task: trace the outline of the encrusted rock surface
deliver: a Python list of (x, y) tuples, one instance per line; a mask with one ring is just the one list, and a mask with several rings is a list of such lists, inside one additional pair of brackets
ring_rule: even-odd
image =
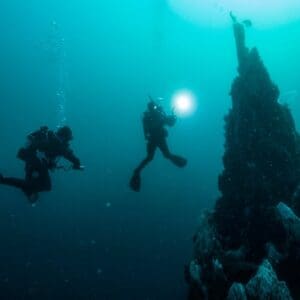
[(247, 297), (244, 285), (243, 285), (240, 283), (234, 283), (231, 287), (228, 294), (227, 300), (247, 300)]
[(225, 119), (225, 152), (223, 158), (224, 169), (219, 177), (219, 188), (221, 195), (217, 200), (215, 208), (212, 212), (204, 214), (199, 228), (194, 237), (194, 257), (186, 272), (188, 281), (190, 285), (189, 300), (251, 299), (287, 299), (300, 299), (300, 285), (298, 276), (300, 268), (300, 200), (300, 140), (289, 108), (279, 103), (279, 89), (272, 81), (256, 48), (250, 49), (246, 48), (245, 27), (234, 19), (233, 27), (238, 59), (238, 75), (231, 87), (232, 107)]
[(266, 259), (259, 268), (256, 275), (250, 280), (246, 286), (246, 291), (248, 299), (267, 300), (271, 299), (275, 300), (292, 300), (289, 290), (286, 285), (286, 283), (278, 280), (277, 276), (270, 263)]

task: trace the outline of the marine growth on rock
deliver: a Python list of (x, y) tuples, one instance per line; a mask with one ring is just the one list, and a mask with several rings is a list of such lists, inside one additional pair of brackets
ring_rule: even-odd
[(288, 107), (279, 103), (279, 89), (272, 81), (256, 48), (248, 49), (246, 45), (245, 26), (234, 19), (233, 29), (236, 45), (238, 61), (238, 75), (233, 82), (231, 90), (232, 107), (225, 118), (225, 152), (223, 158), (224, 169), (219, 178), (219, 189), (222, 195), (217, 200), (214, 211), (203, 216), (204, 220), (195, 235), (193, 265), (190, 270), (201, 270), (197, 276), (187, 276), (190, 287), (189, 300), (208, 299), (277, 299), (300, 299), (300, 286), (296, 284), (298, 271), (300, 267), (300, 221), (296, 215), (300, 215), (300, 139), (295, 127), (294, 121)]

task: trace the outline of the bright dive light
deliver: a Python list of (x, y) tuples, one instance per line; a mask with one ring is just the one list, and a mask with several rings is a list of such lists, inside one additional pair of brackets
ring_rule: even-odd
[(229, 24), (230, 20), (229, 15), (231, 11), (241, 20), (249, 18), (254, 22), (255, 26), (271, 26), (288, 22), (300, 19), (300, 0), (168, 0), (171, 7), (177, 12), (190, 20), (209, 25), (224, 25)]
[(195, 96), (190, 91), (186, 90), (182, 90), (175, 93), (172, 100), (172, 105), (175, 113), (180, 116), (185, 116), (189, 115), (194, 112), (195, 108), (196, 108), (195, 101)]

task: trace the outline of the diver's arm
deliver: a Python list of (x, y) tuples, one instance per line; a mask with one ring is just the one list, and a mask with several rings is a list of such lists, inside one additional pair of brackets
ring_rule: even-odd
[(174, 126), (177, 120), (177, 116), (176, 118), (175, 114), (171, 114), (173, 115), (166, 116), (165, 119), (165, 123), (166, 125), (171, 127)]
[(73, 169), (79, 170), (83, 170), (84, 168), (81, 164), (79, 158), (75, 156), (74, 152), (69, 148), (68, 147), (64, 153), (63, 152), (63, 157), (67, 160), (71, 162), (73, 165)]

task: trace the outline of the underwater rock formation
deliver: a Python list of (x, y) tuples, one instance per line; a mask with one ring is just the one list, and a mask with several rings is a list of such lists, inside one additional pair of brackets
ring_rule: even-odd
[[(293, 118), (288, 107), (278, 103), (279, 89), (272, 81), (262, 61), (256, 48), (248, 49), (245, 43), (245, 27), (234, 20), (233, 26), (238, 58), (238, 76), (234, 81), (231, 89), (232, 107), (225, 119), (225, 152), (223, 158), (224, 169), (219, 178), (219, 188), (221, 195), (217, 201), (214, 211), (204, 214), (199, 229), (194, 237), (194, 258), (186, 270), (186, 277), (190, 287), (189, 300), (212, 299), (242, 299), (292, 299), (289, 293), (296, 299), (300, 299), (300, 286), (297, 282), (297, 274), (300, 269), (300, 220), (296, 215), (300, 216), (300, 137), (296, 130)], [(255, 293), (262, 295), (261, 289), (271, 283), (269, 296), (256, 298)], [(280, 290), (274, 290), (273, 282)], [(277, 281), (277, 275), (281, 282)]]
[(231, 287), (228, 294), (227, 300), (247, 300), (247, 296), (246, 294), (245, 287), (240, 283), (234, 283)]
[(228, 294), (227, 300), (247, 300), (247, 296), (246, 294), (245, 287), (240, 283), (234, 283), (231, 287)]
[(290, 293), (285, 283), (286, 282), (280, 282), (270, 263), (266, 259), (259, 268), (256, 275), (250, 280), (246, 286), (246, 294), (249, 299), (255, 299), (262, 300), (273, 299), (292, 300)]
[(292, 300), (289, 290), (287, 287), (285, 282), (280, 282), (270, 263), (266, 259), (259, 268), (256, 275), (252, 278), (250, 280), (246, 286), (240, 283), (234, 283), (231, 287), (228, 294), (227, 300), (245, 300), (249, 299), (264, 300), (274, 299), (279, 300)]

